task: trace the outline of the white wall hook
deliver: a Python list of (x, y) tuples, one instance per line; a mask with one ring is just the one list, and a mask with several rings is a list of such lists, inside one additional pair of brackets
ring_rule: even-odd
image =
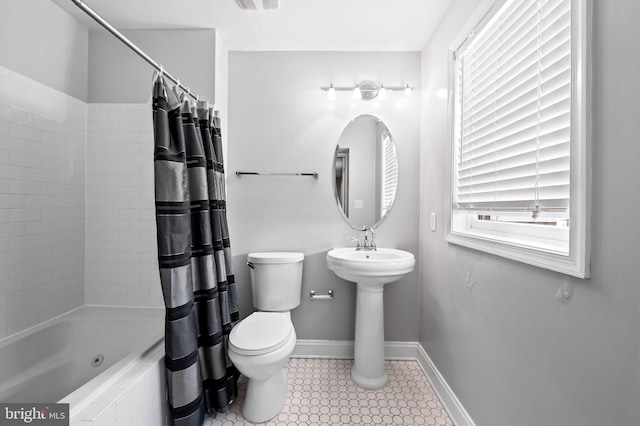
[(568, 303), (572, 299), (573, 293), (573, 286), (570, 281), (568, 276), (565, 276), (563, 280), (563, 284), (558, 290), (556, 294), (556, 298), (563, 303)]

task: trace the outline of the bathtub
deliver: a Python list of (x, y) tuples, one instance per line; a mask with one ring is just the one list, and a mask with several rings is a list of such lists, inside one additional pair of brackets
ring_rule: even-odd
[[(0, 402), (30, 403), (57, 402), (69, 404), (71, 424), (109, 423), (113, 420), (131, 424), (162, 422), (157, 411), (163, 409), (163, 358), (164, 308), (132, 308), (83, 306), (63, 315), (24, 331), (0, 340)], [(140, 382), (156, 389), (139, 389)], [(156, 413), (144, 412), (150, 406), (154, 407)], [(140, 403), (141, 393), (146, 397), (144, 404)]]

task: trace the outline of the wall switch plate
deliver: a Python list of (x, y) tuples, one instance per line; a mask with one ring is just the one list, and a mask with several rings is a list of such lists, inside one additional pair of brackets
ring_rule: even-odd
[(363, 207), (363, 200), (354, 200), (354, 208), (358, 209), (362, 209)]
[(437, 225), (437, 214), (434, 212), (433, 211), (430, 215), (430, 230), (434, 232), (436, 231)]

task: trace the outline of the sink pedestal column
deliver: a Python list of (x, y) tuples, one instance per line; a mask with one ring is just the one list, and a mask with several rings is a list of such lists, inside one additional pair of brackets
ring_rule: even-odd
[(380, 389), (386, 385), (388, 378), (385, 368), (384, 345), (383, 284), (367, 282), (366, 284), (357, 283), (356, 320), (355, 330), (354, 363), (351, 372), (352, 380), (356, 385), (366, 389)]

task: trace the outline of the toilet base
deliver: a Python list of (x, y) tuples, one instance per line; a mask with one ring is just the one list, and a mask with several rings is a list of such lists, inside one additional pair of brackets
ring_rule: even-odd
[(255, 423), (263, 423), (277, 416), (282, 409), (286, 401), (288, 385), (287, 372), (283, 367), (280, 372), (264, 380), (248, 379), (246, 393), (242, 408), (242, 414), (245, 419)]

